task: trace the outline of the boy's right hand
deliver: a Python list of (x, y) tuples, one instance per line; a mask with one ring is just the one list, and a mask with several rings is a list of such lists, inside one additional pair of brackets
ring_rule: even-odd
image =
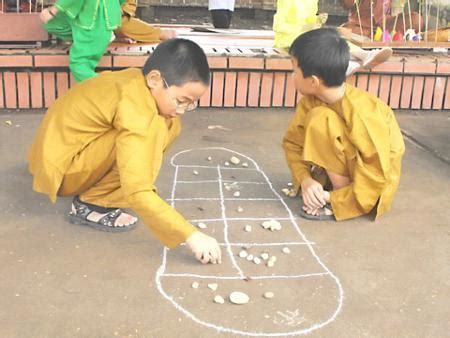
[(210, 262), (214, 264), (221, 263), (221, 251), (219, 246), (216, 240), (212, 237), (206, 235), (201, 232), (195, 231), (186, 241), (186, 243), (194, 254), (197, 260), (201, 261), (204, 264)]
[(315, 209), (322, 208), (327, 203), (326, 199), (325, 192), (321, 184), (312, 178), (308, 177), (302, 181), (301, 186), (301, 190), (302, 194), (303, 202), (306, 207), (310, 209)]

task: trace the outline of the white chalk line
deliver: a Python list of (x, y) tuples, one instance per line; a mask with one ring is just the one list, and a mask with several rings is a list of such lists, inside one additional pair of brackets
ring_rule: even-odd
[[(290, 220), (290, 218), (280, 217), (275, 217), (255, 218), (248, 217), (246, 218), (243, 217), (239, 218), (227, 218), (227, 221), (258, 221), (275, 220), (279, 221), (282, 220)], [(197, 222), (222, 222), (225, 220), (222, 218), (210, 218), (206, 219), (189, 219), (188, 221), (192, 223)]]
[(224, 238), (227, 245), (227, 250), (231, 260), (232, 264), (237, 270), (240, 276), (243, 277), (244, 275), (237, 262), (234, 257), (233, 253), (229, 244), (228, 235), (228, 222), (226, 218), (225, 204), (223, 199), (224, 199), (222, 184), (222, 178), (221, 173), (220, 166), (217, 166), (219, 190), (220, 198), (221, 198), (220, 203), (222, 216), (224, 220), (223, 219), (224, 225)]
[[(235, 183), (236, 185), (243, 184), (248, 184), (263, 185), (267, 185), (267, 183), (266, 182), (252, 181), (245, 181), (227, 180), (222, 180), (223, 183)], [(186, 184), (207, 183), (217, 183), (217, 180), (181, 180), (176, 182), (179, 184), (179, 183)]]
[[(255, 242), (249, 243), (237, 243), (232, 242), (228, 243), (217, 243), (221, 246), (226, 246), (228, 245), (238, 247), (262, 247), (269, 246), (267, 247), (274, 246), (292, 246), (307, 245), (307, 244), (311, 245), (315, 245), (317, 243), (313, 242), (269, 242), (253, 243)], [(179, 245), (184, 246), (185, 244), (186, 243), (182, 243)]]
[(315, 277), (326, 276), (330, 274), (327, 272), (322, 272), (318, 273), (314, 273), (297, 275), (259, 275), (251, 276), (253, 275), (241, 276), (221, 276), (203, 275), (187, 273), (179, 273), (181, 274), (173, 273), (165, 273), (160, 276), (162, 277), (185, 278), (213, 279), (222, 280), (243, 280), (250, 279), (254, 280), (277, 279), (297, 279)]
[[(222, 200), (226, 201), (278, 201), (278, 199), (270, 198), (225, 198)], [(222, 199), (219, 198), (215, 198), (199, 197), (193, 198), (176, 198), (172, 200), (175, 201), (217, 201)], [(171, 199), (167, 199), (166, 201), (172, 201)]]
[[(313, 256), (325, 270), (334, 280), (338, 287), (339, 294), (338, 299), (338, 305), (332, 316), (325, 321), (300, 330), (288, 332), (275, 333), (259, 332), (249, 332), (223, 327), (200, 320), (180, 305), (170, 296), (166, 293), (162, 287), (160, 278), (163, 274), (166, 266), (167, 258), (167, 248), (164, 247), (162, 263), (156, 274), (156, 284), (158, 289), (165, 298), (172, 303), (175, 307), (189, 318), (201, 325), (214, 329), (219, 332), (225, 332), (242, 335), (251, 336), (259, 336), (274, 337), (289, 336), (304, 335), (321, 328), (334, 321), (341, 309), (343, 304), (344, 294), (342, 286), (339, 280), (324, 264), (317, 255), (311, 245), (307, 244), (307, 246)], [(246, 158), (253, 163), (259, 172), (263, 175), (270, 187), (270, 188), (280, 200), (289, 214), (289, 218), (299, 234), (306, 243), (307, 241), (305, 236), (296, 223), (293, 214), (279, 194), (274, 190), (272, 185), (266, 174), (261, 170), (255, 161), (247, 156), (223, 147), (208, 147), (204, 148), (199, 148), (194, 150), (221, 150), (235, 154)], [(176, 153), (171, 159), (171, 163), (174, 167), (178, 167), (174, 163), (174, 159), (181, 154), (192, 151), (194, 149), (189, 149)], [(173, 183), (176, 184), (176, 176)]]
[(217, 169), (218, 167), (222, 170), (240, 170), (251, 171), (255, 171), (258, 169), (254, 168), (237, 167), (225, 166), (220, 166), (222, 165), (215, 166), (195, 165), (181, 165), (177, 164), (176, 166), (180, 167), (181, 168), (196, 168), (213, 169)]

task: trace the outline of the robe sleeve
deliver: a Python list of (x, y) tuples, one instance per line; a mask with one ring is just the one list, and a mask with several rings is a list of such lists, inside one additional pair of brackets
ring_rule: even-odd
[[(184, 217), (157, 195), (154, 188), (154, 184), (160, 169), (164, 149), (168, 140), (167, 124), (157, 113), (156, 106), (152, 114), (141, 107), (135, 107), (132, 98), (123, 97), (120, 102), (112, 125), (119, 131), (116, 141), (117, 154), (116, 155), (122, 190), (131, 209), (135, 211), (144, 223), (164, 245), (172, 248), (183, 242), (193, 233), (197, 230)], [(128, 95), (136, 95), (135, 92)]]
[(303, 97), (298, 104), (295, 115), (292, 119), (284, 136), (282, 145), (285, 152), (285, 157), (292, 175), (293, 182), (296, 194), (299, 190), (302, 182), (305, 178), (311, 177), (310, 173), (311, 169), (310, 165), (303, 160), (303, 151), (305, 134), (304, 123), (306, 115), (309, 109), (306, 97)]
[(337, 220), (346, 219), (369, 213), (373, 209), (384, 190), (390, 169), (390, 132), (385, 117), (389, 112), (390, 108), (381, 104), (377, 104), (375, 109), (370, 109), (368, 102), (366, 113), (353, 114), (347, 124), (350, 128), (349, 133), (349, 137), (356, 149), (356, 161), (353, 173), (352, 183), (345, 187), (331, 192), (330, 197), (334, 213)]
[(126, 1), (122, 1), (122, 12), (127, 14), (132, 17), (136, 16), (137, 2), (136, 0), (124, 0)]

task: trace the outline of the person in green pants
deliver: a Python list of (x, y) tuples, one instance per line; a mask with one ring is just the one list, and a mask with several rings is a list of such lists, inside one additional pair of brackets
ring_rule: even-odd
[(46, 30), (50, 33), (55, 35), (63, 41), (67, 41), (72, 42), (69, 53), (69, 67), (76, 81), (79, 82), (95, 76), (95, 69), (101, 58), (114, 36), (113, 31), (119, 27), (121, 23), (121, 4), (126, 0), (57, 0), (54, 5), (43, 9), (40, 16)]

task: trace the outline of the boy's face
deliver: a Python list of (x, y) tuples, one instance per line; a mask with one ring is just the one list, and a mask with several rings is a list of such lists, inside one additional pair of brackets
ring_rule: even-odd
[(293, 65), (293, 71), (292, 75), (294, 79), (296, 89), (303, 95), (314, 95), (316, 91), (317, 84), (318, 78), (314, 76), (310, 76), (305, 78), (301, 69), (298, 64), (297, 60), (293, 57), (291, 57), (292, 67)]
[(159, 114), (166, 118), (173, 118), (183, 114), (187, 111), (194, 110), (197, 106), (197, 102), (208, 88), (208, 87), (201, 82), (196, 81), (194, 82), (187, 82), (180, 86), (173, 85), (168, 86), (164, 78), (160, 74), (158, 78), (147, 77), (147, 81), (158, 107)]

